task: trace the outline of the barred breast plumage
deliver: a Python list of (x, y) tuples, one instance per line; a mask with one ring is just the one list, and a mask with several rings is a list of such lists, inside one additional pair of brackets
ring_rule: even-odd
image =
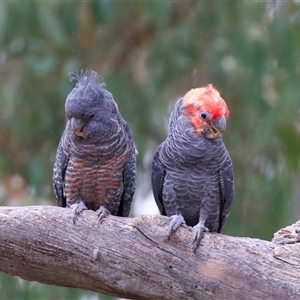
[(108, 213), (120, 216), (128, 216), (135, 188), (136, 166), (136, 151), (131, 131), (127, 123), (121, 116), (111, 94), (105, 89), (105, 85), (99, 82), (97, 74), (91, 71), (70, 75), (79, 82), (68, 96), (65, 106), (67, 121), (66, 127), (58, 147), (54, 166), (53, 179), (57, 205), (65, 207), (73, 207), (74, 221), (83, 209), (91, 209), (97, 211), (100, 220)]
[(154, 155), (152, 173), (152, 183), (154, 197), (161, 214), (171, 217), (168, 233), (168, 239), (183, 222), (193, 227), (193, 241), (196, 249), (205, 231), (221, 232), (231, 207), (233, 196), (233, 173), (232, 162), (223, 142), (221, 136), (226, 126), (226, 121), (229, 112), (226, 104), (216, 89), (210, 85), (206, 87), (192, 90), (177, 102), (169, 120), (168, 136), (161, 144)]

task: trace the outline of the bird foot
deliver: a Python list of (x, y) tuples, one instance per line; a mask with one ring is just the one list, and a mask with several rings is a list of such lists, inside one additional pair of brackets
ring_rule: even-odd
[(170, 215), (171, 221), (168, 229), (167, 238), (169, 240), (171, 235), (178, 229), (181, 224), (185, 224), (185, 221), (182, 215), (172, 215), (171, 217)]
[(193, 248), (194, 252), (195, 252), (199, 245), (202, 238), (203, 238), (204, 234), (204, 232), (209, 232), (208, 228), (203, 225), (204, 224), (199, 223), (193, 227), (193, 242), (192, 242), (194, 246)]
[(80, 216), (79, 215), (82, 211), (87, 209), (87, 208), (83, 201), (78, 202), (80, 203), (74, 204), (71, 206), (73, 213), (73, 223), (75, 224), (76, 219)]
[(101, 222), (105, 216), (106, 217), (107, 215), (111, 215), (110, 214), (109, 210), (104, 207), (105, 206), (100, 206), (98, 210), (96, 211), (98, 216), (98, 221)]

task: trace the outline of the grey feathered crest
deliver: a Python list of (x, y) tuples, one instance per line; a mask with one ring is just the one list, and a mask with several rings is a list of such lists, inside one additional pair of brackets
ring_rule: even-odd
[(74, 81), (75, 80), (81, 85), (86, 85), (90, 84), (94, 86), (96, 86), (100, 85), (102, 89), (107, 87), (103, 81), (103, 77), (101, 77), (94, 71), (90, 69), (85, 70), (83, 69), (77, 71), (69, 73), (69, 77), (70, 81)]
[(111, 107), (111, 110), (116, 112), (118, 111), (118, 107), (114, 100), (112, 95), (107, 89), (102, 77), (100, 77), (94, 70), (89, 69), (87, 70), (81, 70), (70, 73), (69, 74), (70, 81), (76, 80), (78, 82), (67, 98), (67, 102), (71, 101), (74, 108), (76, 102), (79, 106), (82, 105), (82, 99), (84, 99), (84, 105), (97, 106), (101, 105), (102, 109)]
[(103, 78), (99, 76), (96, 72), (90, 69), (87, 70), (81, 70), (70, 73), (69, 74), (70, 81), (76, 80), (77, 82), (76, 86), (74, 88), (70, 94), (74, 97), (76, 98), (80, 97), (93, 99), (94, 102), (101, 95), (103, 95), (103, 93), (107, 93), (106, 86), (104, 82), (103, 83)]

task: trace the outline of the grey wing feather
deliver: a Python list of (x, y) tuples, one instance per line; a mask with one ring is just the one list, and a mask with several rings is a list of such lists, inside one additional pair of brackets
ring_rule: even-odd
[(134, 193), (135, 193), (136, 183), (136, 153), (137, 153), (135, 145), (133, 141), (133, 136), (128, 124), (123, 120), (122, 120), (125, 130), (127, 134), (128, 138), (132, 145), (132, 148), (130, 152), (124, 167), (123, 176), (123, 193), (120, 205), (118, 211), (118, 216), (120, 216), (127, 217), (129, 214)]
[(152, 186), (154, 198), (159, 210), (162, 215), (166, 215), (166, 213), (162, 197), (162, 193), (165, 175), (166, 171), (162, 163), (161, 162), (159, 157), (161, 148), (162, 148), (162, 143), (158, 148), (154, 156), (152, 166), (152, 177), (151, 175), (152, 182)]
[(126, 163), (124, 167), (123, 176), (123, 193), (120, 205), (118, 211), (118, 216), (120, 216), (127, 217), (129, 214), (133, 197), (135, 191), (136, 185), (136, 157), (135, 148), (134, 146), (129, 155)]
[(233, 168), (231, 160), (229, 155), (227, 153), (227, 158), (221, 170), (220, 171), (220, 175), (221, 197), (221, 201), (220, 220), (218, 232), (222, 232), (221, 231), (230, 212), (231, 206), (233, 201), (234, 187), (234, 179)]
[(54, 192), (56, 199), (56, 204), (57, 206), (66, 207), (66, 198), (64, 194), (64, 180), (67, 166), (68, 162), (68, 157), (64, 152), (62, 145), (63, 137), (64, 139), (65, 131), (62, 136), (57, 149), (53, 171), (53, 184)]

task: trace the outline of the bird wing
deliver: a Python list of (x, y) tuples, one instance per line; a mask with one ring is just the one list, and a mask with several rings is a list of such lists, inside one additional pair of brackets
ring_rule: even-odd
[(66, 198), (64, 194), (64, 182), (66, 170), (69, 158), (68, 157), (65, 153), (62, 146), (63, 141), (65, 134), (65, 130), (58, 145), (58, 146), (55, 158), (55, 161), (53, 169), (53, 185), (56, 202), (57, 206), (66, 207)]
[(233, 168), (231, 160), (229, 155), (228, 153), (224, 164), (220, 171), (220, 178), (221, 196), (221, 200), (220, 219), (218, 232), (221, 232), (226, 220), (229, 215), (231, 207), (233, 201), (234, 185), (234, 179)]
[(127, 217), (129, 214), (133, 197), (135, 191), (136, 185), (136, 158), (137, 152), (133, 139), (132, 133), (130, 129), (128, 124), (124, 121), (125, 130), (127, 134), (129, 141), (131, 144), (131, 149), (127, 158), (127, 160), (124, 166), (123, 175), (123, 193), (120, 205), (118, 211), (118, 216), (120, 216)]
[(166, 213), (162, 197), (162, 193), (164, 181), (165, 176), (166, 172), (165, 168), (161, 162), (160, 157), (160, 152), (162, 147), (162, 143), (158, 148), (154, 156), (152, 166), (152, 184), (153, 194), (157, 205), (159, 210), (162, 215), (166, 215)]

